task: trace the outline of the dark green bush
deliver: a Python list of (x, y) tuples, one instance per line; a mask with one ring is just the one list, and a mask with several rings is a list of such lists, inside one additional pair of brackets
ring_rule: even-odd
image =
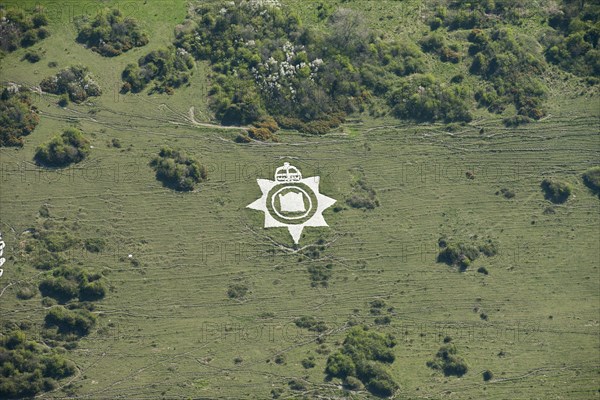
[(425, 364), (430, 368), (442, 371), (445, 376), (456, 376), (460, 377), (467, 373), (468, 369), (468, 365), (466, 363), (461, 357), (457, 356), (457, 350), (455, 344), (446, 344), (441, 347), (432, 361), (429, 361)]
[(468, 267), (471, 262), (479, 257), (479, 252), (477, 248), (473, 246), (467, 245), (461, 243), (457, 245), (452, 244), (442, 249), (438, 255), (437, 260), (438, 262), (442, 262), (452, 266), (459, 266), (464, 268)]
[(22, 9), (12, 8), (8, 9), (0, 8), (0, 50), (11, 52), (16, 50), (20, 47), (28, 47), (49, 36), (49, 31), (45, 28), (48, 24), (47, 18), (43, 13), (43, 9), (37, 7), (32, 14), (25, 13)]
[(395, 358), (392, 349), (396, 344), (394, 337), (371, 331), (366, 327), (356, 326), (348, 331), (346, 338), (341, 349), (329, 356), (326, 365), (325, 373), (332, 377), (337, 377), (353, 383), (356, 388), (356, 381), (350, 378), (358, 379), (374, 395), (385, 397), (392, 396), (399, 387), (390, 374), (384, 367), (382, 363), (392, 363)]
[(140, 47), (148, 44), (148, 38), (146, 34), (142, 32), (135, 19), (128, 17), (124, 17), (118, 9), (105, 9), (98, 12), (92, 19), (86, 15), (76, 21), (78, 31), (77, 41), (84, 44), (93, 51), (98, 53), (106, 57), (111, 57), (119, 55), (135, 47)]
[(469, 94), (465, 87), (458, 85), (451, 85), (444, 87), (431, 75), (422, 75), (418, 74), (408, 78), (400, 83), (388, 96), (388, 102), (394, 114), (399, 118), (415, 120), (420, 122), (441, 120), (445, 122), (468, 122), (472, 120), (472, 116), (469, 110), (469, 105), (467, 101)]
[(548, 179), (544, 179), (540, 185), (544, 193), (545, 198), (550, 201), (557, 204), (563, 203), (567, 201), (572, 192), (570, 185), (564, 182)]
[(351, 356), (343, 353), (344, 352), (337, 352), (329, 356), (327, 360), (325, 372), (329, 375), (336, 377), (345, 378), (349, 376), (355, 376), (356, 372), (356, 367), (354, 362)]
[(515, 193), (513, 190), (505, 188), (503, 188), (498, 192), (501, 193), (506, 199), (510, 199), (514, 198), (516, 194)]
[(0, 87), (1, 94), (0, 97), (0, 147), (16, 146), (21, 147), (23, 144), (23, 137), (31, 133), (35, 128), (39, 122), (39, 117), (36, 112), (36, 108), (32, 104), (28, 90), (24, 88), (20, 88), (16, 86), (9, 87)]
[(13, 330), (0, 335), (0, 374), (0, 399), (30, 398), (42, 392), (54, 389), (57, 385), (57, 380), (72, 376), (77, 369), (74, 363), (66, 359), (55, 350), (27, 339), (26, 332), (19, 330)]
[(107, 292), (106, 285), (99, 275), (89, 275), (86, 271), (79, 267), (63, 267), (65, 266), (53, 270), (52, 276), (45, 279), (40, 283), (39, 288), (43, 296), (51, 297), (64, 303), (76, 297), (83, 301), (94, 301), (104, 298)]
[(585, 172), (582, 176), (584, 184), (589, 188), (595, 193), (600, 194), (600, 167), (592, 167)]
[(60, 136), (56, 136), (46, 143), (41, 145), (37, 148), (34, 158), (38, 164), (51, 167), (63, 167), (73, 163), (77, 163), (86, 158), (90, 151), (89, 141), (84, 136), (82, 132), (74, 128), (68, 128)]
[(303, 316), (299, 318), (294, 321), (295, 325), (301, 328), (304, 328), (314, 332), (318, 332), (320, 333), (326, 331), (328, 328), (325, 322), (316, 320), (316, 318), (311, 316)]
[(316, 364), (314, 358), (314, 356), (309, 356), (301, 361), (303, 368), (308, 369), (314, 368)]
[(478, 246), (466, 243), (450, 243), (444, 238), (440, 238), (438, 242), (441, 249), (437, 257), (437, 262), (445, 263), (451, 266), (458, 266), (462, 272), (467, 269), (469, 265), (483, 254), (488, 257), (491, 257), (496, 255), (498, 251), (497, 245), (490, 239)]
[(107, 290), (105, 283), (101, 280), (96, 280), (94, 281), (83, 281), (79, 286), (79, 299), (83, 301), (93, 301), (101, 299), (105, 297)]
[(61, 302), (66, 302), (78, 296), (79, 292), (78, 283), (72, 280), (70, 280), (62, 276), (55, 277), (50, 277), (45, 279), (40, 283), (39, 288), (41, 295), (51, 297)]
[(106, 242), (104, 239), (100, 238), (89, 238), (84, 241), (84, 246), (86, 250), (90, 252), (97, 253), (101, 252), (104, 249)]
[(546, 64), (542, 58), (537, 55), (525, 37), (515, 34), (511, 28), (505, 27), (491, 30), (473, 29), (468, 37), (470, 43), (469, 54), (473, 56), (470, 69), (470, 73), (478, 75), (493, 85), (493, 93), (489, 88), (477, 90), (476, 98), (480, 104), (489, 107), (490, 111), (501, 112), (505, 104), (512, 103), (517, 110), (517, 116), (506, 118), (504, 122), (508, 126), (513, 126), (542, 118), (545, 114), (542, 106), (547, 96), (547, 89), (538, 77), (544, 69)]
[(149, 164), (156, 172), (156, 178), (162, 182), (166, 186), (179, 191), (193, 191), (197, 184), (207, 179), (207, 173), (205, 167), (199, 163), (196, 159), (189, 157), (183, 152), (177, 151), (166, 147), (161, 149), (158, 156), (153, 159)]
[(124, 83), (121, 91), (124, 93), (131, 92), (136, 93), (142, 91), (150, 82), (154, 81), (154, 86), (150, 92), (154, 92), (172, 94), (174, 89), (188, 83), (193, 70), (194, 64), (193, 58), (183, 49), (170, 46), (170, 47), (152, 51), (139, 59), (137, 64), (128, 64), (121, 76)]
[(288, 382), (288, 385), (291, 390), (298, 391), (306, 391), (308, 388), (306, 384), (302, 381), (298, 379), (293, 379)]
[(549, 18), (549, 25), (553, 28), (550, 33), (546, 34), (542, 41), (546, 48), (545, 55), (547, 60), (565, 70), (581, 76), (596, 77), (600, 75), (600, 51), (597, 46), (600, 38), (600, 5), (596, 2), (579, 2), (562, 0), (560, 10), (553, 11)]
[(46, 327), (57, 327), (60, 334), (61, 333), (68, 334), (72, 333), (81, 336), (87, 335), (95, 325), (96, 321), (96, 315), (85, 309), (68, 310), (68, 309), (62, 306), (55, 306), (49, 310), (45, 318)]
[(23, 60), (26, 60), (31, 63), (36, 63), (40, 61), (42, 57), (41, 54), (35, 51), (27, 51), (23, 57)]
[(483, 379), (484, 381), (488, 381), (492, 379), (493, 377), (493, 373), (489, 370), (485, 370), (482, 374)]

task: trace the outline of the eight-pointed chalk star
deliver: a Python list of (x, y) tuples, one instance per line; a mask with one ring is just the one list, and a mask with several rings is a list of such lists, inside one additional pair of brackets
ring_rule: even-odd
[(275, 174), (275, 181), (264, 179), (256, 179), (262, 193), (262, 197), (248, 205), (247, 208), (265, 212), (264, 228), (277, 227), (287, 227), (295, 243), (298, 244), (304, 227), (324, 227), (328, 226), (322, 214), (325, 210), (334, 204), (336, 200), (320, 193), (319, 189), (320, 177), (316, 176), (303, 179), (298, 169), (285, 163), (283, 167), (278, 168)]

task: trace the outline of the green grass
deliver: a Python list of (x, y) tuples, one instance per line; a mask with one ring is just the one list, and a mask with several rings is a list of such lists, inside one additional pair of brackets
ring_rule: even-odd
[[(190, 87), (177, 90), (175, 95), (118, 95), (119, 75), (126, 64), (171, 40), (173, 26), (184, 19), (185, 1), (170, 2), (166, 9), (150, 0), (135, 14), (150, 35), (149, 45), (108, 60), (74, 43), (74, 27), (55, 18), (51, 21), (52, 36), (33, 47), (46, 49), (46, 56), (38, 65), (20, 61), (22, 49), (2, 60), (2, 80), (34, 84), (58, 70), (45, 65), (55, 59), (61, 68), (77, 61), (87, 65), (103, 86), (104, 94), (90, 104), (57, 108), (55, 96), (37, 96), (34, 100), (41, 112), (41, 122), (20, 150), (1, 148), (0, 233), (7, 244), (0, 286), (0, 318), (42, 324), (45, 313), (38, 295), (28, 300), (17, 300), (18, 286), (41, 281), (44, 276), (23, 261), (19, 248), (23, 231), (36, 226), (39, 208), (46, 202), (51, 216), (77, 222), (79, 238), (102, 237), (106, 248), (99, 253), (74, 252), (69, 259), (93, 271), (105, 271), (110, 290), (97, 304), (98, 326), (68, 354), (81, 371), (73, 381), (78, 395), (93, 398), (139, 397), (194, 398), (269, 398), (272, 388), (284, 388), (289, 398), (288, 380), (306, 377), (310, 393), (342, 395), (331, 382), (324, 382), (325, 354), (319, 354), (314, 333), (294, 326), (295, 318), (312, 315), (334, 329), (324, 343), (333, 353), (344, 336), (348, 319), (373, 324), (369, 302), (382, 297), (395, 314), (390, 325), (375, 328), (398, 337), (392, 373), (401, 386), (399, 398), (467, 398), (512, 399), (598, 398), (598, 281), (599, 231), (598, 199), (582, 184), (581, 173), (599, 163), (598, 93), (584, 93), (575, 79), (565, 82), (550, 75), (549, 118), (520, 128), (506, 128), (488, 113), (449, 135), (442, 125), (409, 125), (394, 119), (363, 119), (322, 138), (280, 132), (281, 144), (234, 144), (236, 131), (194, 126), (186, 117), (194, 105), (198, 122), (210, 120), (206, 105), (206, 66), (200, 66)], [(344, 204), (359, 169), (376, 192), (382, 206), (370, 211), (351, 209), (323, 213), (331, 228), (306, 228), (300, 246), (315, 243), (321, 236), (329, 244), (320, 261), (298, 261), (288, 231), (282, 228), (263, 229), (263, 214), (244, 207), (261, 195), (255, 178), (272, 179), (273, 171), (286, 160), (301, 168), (303, 176), (321, 175), (321, 192)], [(208, 167), (209, 179), (197, 192), (180, 194), (163, 187), (147, 163), (164, 146), (182, 149)], [(70, 125), (84, 131), (94, 147), (85, 161), (60, 172), (41, 171), (31, 163), (36, 147)], [(480, 257), (463, 273), (435, 261), (442, 234), (463, 242), (474, 236), (493, 239), (500, 251), (495, 257)], [(470, 368), (462, 378), (446, 378), (426, 367), (449, 334)], [(565, 204), (554, 205), (545, 200), (539, 185), (549, 175), (571, 184), (574, 193)], [(312, 287), (307, 267), (313, 262), (334, 264), (328, 288)], [(243, 301), (228, 298), (227, 289), (238, 282), (250, 288)], [(354, 2), (348, 6), (371, 7), (373, 15), (382, 12), (378, 2)], [(512, 200), (494, 194), (504, 186), (516, 192)], [(303, 369), (301, 361), (310, 355), (315, 356), (316, 368)], [(495, 378), (483, 383), (482, 371), (492, 370)], [(106, 146), (113, 137), (121, 141), (122, 149)], [(285, 365), (273, 362), (278, 354), (285, 354)], [(475, 272), (482, 265), (490, 272), (487, 276)], [(474, 171), (475, 179), (466, 179), (465, 171)], [(59, 390), (46, 398), (64, 397)], [(141, 263), (132, 266), (128, 253)], [(543, 213), (551, 205), (555, 214)]]

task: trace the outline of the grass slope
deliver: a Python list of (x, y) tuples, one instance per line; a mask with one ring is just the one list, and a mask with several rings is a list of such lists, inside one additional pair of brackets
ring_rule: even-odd
[[(93, 103), (58, 108), (54, 96), (35, 96), (34, 102), (41, 112), (40, 125), (26, 138), (23, 150), (1, 148), (0, 232), (6, 244), (4, 274), (0, 279), (0, 319), (29, 320), (40, 327), (45, 313), (38, 295), (28, 300), (18, 300), (15, 293), (27, 282), (38, 283), (43, 277), (18, 254), (22, 231), (35, 226), (39, 208), (47, 203), (50, 215), (78, 223), (80, 238), (103, 237), (107, 245), (100, 254), (74, 250), (69, 260), (105, 274), (111, 290), (97, 305), (98, 327), (68, 353), (80, 370), (71, 384), (78, 395), (93, 398), (269, 398), (273, 388), (283, 388), (285, 399), (300, 393), (289, 390), (290, 379), (304, 380), (306, 393), (343, 396), (336, 383), (323, 381), (327, 354), (317, 353), (316, 333), (295, 327), (294, 319), (307, 315), (325, 321), (331, 330), (323, 345), (332, 353), (344, 337), (349, 319), (373, 324), (368, 302), (382, 297), (394, 309), (391, 324), (376, 329), (397, 335), (393, 375), (400, 384), (400, 398), (479, 398), (500, 399), (595, 398), (598, 388), (598, 269), (600, 213), (598, 199), (581, 183), (581, 174), (600, 160), (600, 136), (598, 132), (598, 95), (556, 71), (543, 78), (550, 82), (549, 118), (520, 128), (504, 128), (499, 117), (482, 114), (476, 121), (449, 134), (442, 125), (408, 125), (393, 119), (356, 118), (332, 134), (317, 138), (283, 132), (280, 143), (241, 145), (233, 142), (238, 131), (194, 125), (188, 111), (193, 105), (197, 122), (211, 121), (206, 106), (206, 66), (199, 65), (190, 87), (178, 90), (175, 95), (119, 95), (121, 70), (142, 55), (172, 41), (172, 27), (183, 20), (187, 8), (184, 1), (135, 3), (135, 16), (151, 37), (148, 45), (107, 60), (75, 43), (75, 31), (64, 15), (54, 14), (49, 27), (53, 34), (42, 43), (46, 59), (35, 65), (20, 61), (23, 49), (3, 59), (2, 80), (35, 85), (58, 70), (45, 65), (54, 59), (61, 69), (76, 62), (86, 64), (105, 90)], [(261, 194), (255, 178), (270, 178), (285, 159), (300, 167), (304, 176), (321, 175), (321, 192), (343, 203), (353, 190), (352, 183), (363, 175), (376, 191), (381, 206), (371, 211), (350, 209), (324, 212), (331, 229), (307, 228), (300, 245), (314, 244), (322, 237), (326, 244), (320, 259), (299, 262), (286, 229), (262, 230), (263, 214), (244, 208)], [(180, 195), (162, 186), (147, 163), (164, 146), (181, 149), (207, 166), (209, 179), (197, 191)], [(85, 132), (94, 147), (85, 161), (60, 172), (40, 170), (31, 163), (36, 147), (72, 124)], [(500, 250), (496, 257), (477, 259), (464, 274), (436, 261), (439, 237), (444, 235), (466, 242), (474, 235), (495, 240)], [(372, 23), (407, 36), (417, 31), (410, 2), (350, 2), (346, 5), (366, 11)], [(463, 378), (446, 378), (426, 367), (449, 334), (470, 366)], [(547, 176), (570, 183), (574, 194), (564, 205), (553, 205), (545, 200), (538, 184)], [(312, 287), (306, 267), (320, 263), (334, 264), (328, 287)], [(239, 282), (250, 288), (242, 300), (228, 298), (228, 287)], [(517, 193), (512, 200), (494, 193), (505, 187)], [(304, 369), (300, 362), (313, 354), (316, 368)], [(307, 2), (305, 19), (309, 23), (316, 2)], [(494, 378), (484, 383), (481, 372), (493, 370)], [(64, 398), (66, 389), (45, 395), (49, 398)], [(107, 146), (113, 137), (120, 139), (122, 149)], [(478, 266), (486, 266), (489, 276), (476, 273)], [(399, 18), (378, 22), (378, 14)], [(474, 172), (476, 179), (466, 179), (466, 171)], [(366, 391), (354, 396), (368, 399)]]

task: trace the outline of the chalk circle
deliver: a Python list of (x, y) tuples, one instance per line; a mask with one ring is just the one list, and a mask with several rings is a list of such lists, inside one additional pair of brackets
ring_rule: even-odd
[[(303, 223), (311, 217), (316, 211), (317, 200), (316, 196), (310, 187), (302, 183), (290, 185), (291, 184), (278, 185), (274, 187), (268, 195), (267, 206), (268, 210), (272, 217), (283, 222), (295, 224)], [(282, 192), (288, 192), (283, 194), (284, 196), (288, 193), (297, 193), (302, 195), (302, 201), (304, 204), (304, 211), (297, 211), (303, 213), (298, 215), (286, 215), (284, 211), (280, 211), (281, 205), (280, 203), (278, 207), (278, 201)], [(287, 212), (287, 213), (297, 214), (293, 212)]]

